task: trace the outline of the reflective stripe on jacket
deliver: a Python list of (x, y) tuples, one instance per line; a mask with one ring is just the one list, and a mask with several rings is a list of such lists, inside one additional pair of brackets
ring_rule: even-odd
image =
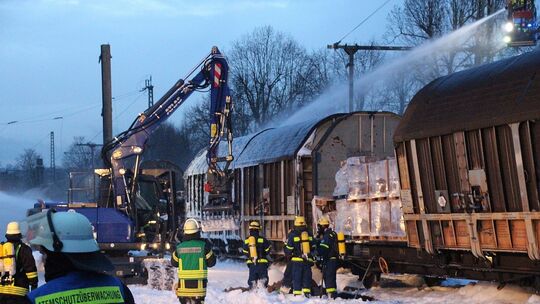
[(15, 252), (15, 274), (12, 274), (12, 283), (9, 285), (0, 286), (0, 294), (4, 294), (20, 296), (25, 296), (29, 290), (29, 286), (37, 286), (37, 270), (32, 252), (29, 246), (19, 241), (11, 241), (13, 244)]
[(131, 293), (127, 287), (121, 283), (119, 279), (108, 275), (89, 272), (71, 272), (66, 275), (50, 281), (46, 284), (30, 292), (27, 296), (31, 303), (38, 304), (46, 304), (67, 303), (90, 304), (121, 303), (132, 304), (134, 301)]
[[(268, 263), (268, 261), (267, 257), (270, 252), (271, 248), (271, 244), (266, 238), (262, 237), (258, 236), (260, 237), (256, 237), (257, 241), (256, 247), (257, 251), (257, 263)], [(244, 242), (243, 248), (243, 252), (248, 258), (246, 262), (248, 264), (253, 264), (253, 260), (250, 258), (249, 245), (249, 236)]]
[(178, 286), (176, 293), (178, 297), (204, 297), (206, 294), (206, 282), (208, 274), (207, 269), (207, 260), (213, 257), (213, 252), (206, 249), (206, 242), (199, 239), (193, 239), (178, 244), (172, 258), (173, 260), (173, 265), (178, 265)]

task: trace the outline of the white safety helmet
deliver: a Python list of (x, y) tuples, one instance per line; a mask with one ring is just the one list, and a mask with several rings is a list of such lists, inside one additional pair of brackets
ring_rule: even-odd
[(73, 211), (63, 212), (55, 212), (51, 209), (46, 212), (37, 214), (30, 216), (27, 220), (28, 226), (27, 239), (31, 245), (41, 245), (50, 251), (66, 253), (89, 253), (99, 251), (99, 247), (94, 237), (91, 222), (83, 215)]
[(18, 222), (11, 222), (7, 224), (6, 235), (17, 235), (21, 234), (20, 228)]

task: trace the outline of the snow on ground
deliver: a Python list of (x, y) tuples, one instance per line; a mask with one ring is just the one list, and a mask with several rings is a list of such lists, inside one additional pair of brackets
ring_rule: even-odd
[[(362, 295), (368, 295), (376, 299), (373, 303), (393, 304), (398, 303), (411, 303), (428, 304), (451, 303), (505, 304), (507, 303), (526, 304), (540, 303), (540, 297), (525, 289), (515, 286), (507, 286), (501, 290), (497, 290), (497, 284), (485, 282), (474, 283), (460, 288), (451, 286), (471, 283), (471, 281), (450, 279), (445, 282), (444, 287), (420, 288), (413, 287), (401, 288), (387, 288), (375, 287), (368, 291), (362, 291)], [(263, 288), (243, 293), (239, 290), (224, 292), (225, 288), (247, 286), (248, 271), (245, 263), (228, 260), (218, 261), (217, 265), (209, 270), (209, 282), (206, 303), (233, 304), (257, 304), (299, 302), (308, 304), (337, 303), (357, 303), (361, 300), (346, 300), (340, 299), (333, 301), (317, 298), (303, 299), (299, 301), (290, 295), (284, 295), (277, 292), (270, 294)], [(0, 214), (0, 235), (4, 236), (6, 224), (11, 221), (24, 219), (27, 209), (32, 207), (36, 200), (28, 197), (38, 197), (38, 195), (29, 195), (17, 196), (0, 192), (0, 205), (3, 210)], [(175, 293), (171, 291), (164, 291), (154, 290), (147, 286), (137, 285), (129, 285), (138, 304), (161, 304), (178, 303)], [(342, 290), (346, 286), (358, 286), (358, 278), (349, 273), (340, 271), (338, 275), (338, 289)], [(269, 271), (271, 283), (281, 280), (284, 266), (272, 266)], [(43, 269), (40, 255), (37, 251), (34, 255), (38, 263), (40, 284), (44, 284)], [(320, 281), (320, 277), (313, 276), (315, 281)], [(404, 275), (394, 276), (403, 278)]]
[[(473, 282), (465, 287), (431, 287), (419, 288), (415, 287), (397, 288), (387, 288), (375, 287), (368, 291), (361, 291), (362, 295), (373, 296), (376, 300), (370, 303), (394, 304), (401, 303), (435, 304), (444, 303), (511, 304), (527, 304), (540, 303), (540, 296), (534, 295), (531, 291), (515, 286), (509, 285), (501, 290), (497, 290), (497, 284), (485, 282), (474, 283), (473, 281), (451, 279), (444, 285), (452, 285)], [(219, 262), (215, 267), (209, 269), (209, 281), (207, 291), (206, 303), (211, 304), (215, 303), (248, 304), (283, 303), (297, 302), (309, 304), (336, 303), (358, 303), (362, 300), (349, 300), (339, 299), (332, 301), (316, 297), (308, 299), (297, 299), (290, 295), (285, 295), (275, 292), (270, 294), (263, 288), (243, 293), (239, 290), (224, 292), (225, 288), (247, 286), (248, 271), (244, 263), (228, 260)], [(177, 303), (177, 299), (174, 292), (153, 290), (146, 286), (138, 285), (129, 285), (134, 295), (136, 302), (143, 304), (149, 303), (154, 304)], [(338, 276), (338, 289), (342, 290), (346, 286), (357, 286), (358, 278), (350, 273), (339, 271)], [(282, 276), (283, 266), (272, 266), (269, 271), (270, 283), (280, 280)]]

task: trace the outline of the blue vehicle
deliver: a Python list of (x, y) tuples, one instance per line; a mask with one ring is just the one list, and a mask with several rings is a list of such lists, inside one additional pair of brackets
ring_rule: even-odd
[[(178, 230), (183, 220), (183, 203), (177, 194), (180, 187), (181, 170), (168, 162), (142, 162), (147, 141), (155, 130), (175, 112), (193, 92), (209, 89), (211, 100), (209, 115), (211, 129), (207, 161), (209, 165), (208, 176), (209, 184), (206, 188), (221, 201), (230, 201), (228, 167), (232, 160), (232, 134), (230, 113), (232, 101), (228, 85), (228, 63), (216, 46), (185, 78), (190, 80), (180, 79), (152, 106), (138, 116), (127, 130), (119, 134), (110, 142), (104, 145), (101, 154), (104, 162), (109, 168), (95, 170), (94, 180), (99, 181), (91, 184), (99, 184), (96, 199), (89, 201), (80, 201), (75, 194), (82, 189), (74, 183), (75, 174), (70, 174), (71, 183), (67, 202), (53, 203), (39, 202), (27, 213), (30, 215), (51, 208), (61, 211), (72, 209), (86, 216), (93, 225), (98, 243), (117, 263), (116, 275), (125, 278), (144, 279), (144, 270), (140, 265), (142, 258), (130, 256), (128, 252), (139, 251), (150, 252), (161, 255), (169, 250), (176, 243)], [(228, 156), (218, 158), (217, 149), (222, 137), (228, 141)]]

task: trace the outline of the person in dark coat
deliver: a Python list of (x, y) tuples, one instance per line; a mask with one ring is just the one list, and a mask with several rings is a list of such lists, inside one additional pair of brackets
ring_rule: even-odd
[(38, 247), (43, 257), (45, 272), (45, 284), (30, 292), (27, 296), (29, 302), (33, 304), (38, 303), (77, 303), (81, 304), (102, 303), (117, 303), (134, 304), (135, 302), (129, 288), (117, 278), (106, 274), (114, 270), (112, 263), (100, 250), (94, 236), (91, 224), (87, 218), (81, 214), (72, 211), (64, 212), (49, 211), (30, 216), (27, 220), (29, 227), (29, 232), (27, 236), (31, 245)]
[[(249, 269), (248, 287), (253, 288), (258, 280), (262, 282), (266, 288), (269, 280), (268, 275), (269, 260), (268, 256), (272, 247), (268, 240), (260, 235), (260, 224), (256, 221), (252, 221), (249, 225), (249, 237), (244, 241), (243, 252), (248, 258), (246, 262)], [(255, 257), (251, 256), (253, 253), (250, 247), (250, 238), (253, 238), (254, 242)]]
[(315, 249), (315, 245), (312, 234), (307, 229), (304, 217), (298, 216), (294, 222), (294, 229), (290, 234), (289, 232), (287, 243), (284, 249), (286, 255), (291, 255), (292, 273), (293, 282), (292, 280), (293, 294), (296, 296), (304, 294), (305, 297), (311, 297), (312, 275), (311, 268), (314, 264), (313, 254), (312, 253)]
[[(3, 256), (4, 263), (13, 265), (14, 273), (8, 273), (7, 266), (1, 279), (0, 296), (0, 303), (7, 304), (27, 303), (26, 295), (30, 289), (36, 289), (38, 285), (37, 269), (31, 248), (22, 242), (22, 237), (18, 222), (8, 223), (5, 235), (7, 242), (3, 243), (4, 251), (0, 252), (0, 256)], [(8, 255), (7, 249), (9, 245), (11, 253)]]
[(318, 229), (320, 237), (320, 241), (318, 243), (318, 253), (322, 262), (322, 266), (324, 285), (324, 290), (329, 297), (336, 298), (337, 292), (336, 275), (339, 255), (337, 245), (337, 235), (329, 226), (329, 220), (323, 216), (318, 222)]

